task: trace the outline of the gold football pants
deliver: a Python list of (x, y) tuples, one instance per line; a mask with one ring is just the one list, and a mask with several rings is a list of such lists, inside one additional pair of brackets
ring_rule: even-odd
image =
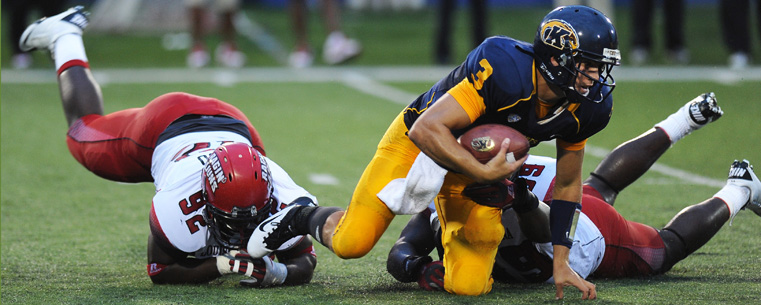
[(394, 215), (376, 195), (390, 182), (397, 178), (404, 178), (420, 151), (409, 139), (406, 135), (407, 129), (400, 113), (392, 123), (381, 140), (375, 154), (363, 173), (354, 191), (350, 204), (335, 230), (333, 236), (333, 252), (338, 256), (345, 259), (362, 257), (372, 249), (393, 219)]
[[(473, 181), (462, 175), (449, 173), (436, 200), (436, 205), (442, 229), (442, 242), (444, 249), (445, 289), (451, 293), (462, 295), (478, 295), (488, 293), (491, 289), (493, 281), (491, 274), (498, 246), (504, 235), (504, 229), (501, 223), (501, 210), (496, 208), (481, 206), (461, 195), (462, 190)], [(338, 256), (345, 259), (362, 257), (372, 249), (395, 216), (376, 195), (392, 180), (406, 177), (409, 170), (420, 151), (407, 137), (407, 129), (400, 114), (393, 122), (384, 135), (373, 158), (366, 168), (357, 185), (348, 208), (337, 226), (333, 236), (333, 252)]]

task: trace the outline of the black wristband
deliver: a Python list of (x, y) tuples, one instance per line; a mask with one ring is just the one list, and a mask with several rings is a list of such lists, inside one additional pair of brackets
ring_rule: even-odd
[(575, 225), (577, 210), (580, 211), (582, 207), (580, 203), (553, 199), (550, 205), (550, 226), (552, 237), (552, 245), (562, 245), (571, 248), (573, 241), (573, 237), (575, 229)]

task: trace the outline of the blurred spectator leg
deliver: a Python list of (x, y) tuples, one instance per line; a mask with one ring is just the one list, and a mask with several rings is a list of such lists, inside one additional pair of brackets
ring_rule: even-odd
[(487, 37), (487, 4), (486, 0), (470, 0), (473, 30), (473, 47), (480, 45)]
[(743, 69), (747, 67), (749, 63), (750, 46), (749, 21), (749, 0), (720, 0), (720, 17), (724, 41), (730, 53), (729, 60), (729, 67), (732, 69)]
[(186, 61), (188, 66), (192, 68), (198, 68), (206, 66), (210, 62), (210, 57), (205, 45), (204, 38), (206, 27), (206, 12), (203, 1), (188, 0), (186, 3), (188, 7), (190, 26), (190, 32), (193, 43), (190, 52), (187, 57)]
[(644, 65), (648, 61), (652, 44), (652, 26), (654, 11), (654, 0), (634, 0), (632, 3), (632, 23), (633, 33), (632, 37), (633, 41), (631, 55), (630, 53), (631, 63), (636, 66)]
[(289, 10), (295, 41), (295, 46), (293, 51), (289, 57), (289, 66), (297, 68), (303, 68), (311, 66), (313, 62), (313, 55), (308, 41), (307, 32), (308, 13), (307, 11), (306, 0), (290, 0), (289, 5)]
[(670, 62), (682, 65), (688, 64), (690, 59), (690, 55), (688, 50), (685, 45), (684, 32), (684, 8), (684, 0), (670, 0), (666, 1), (663, 1), (666, 27), (665, 31), (667, 58)]
[(454, 11), (456, 3), (455, 0), (441, 0), (439, 4), (439, 11), (437, 23), (434, 60), (437, 65), (446, 65), (450, 64), (451, 58), (451, 46), (452, 26)]
[(216, 9), (219, 13), (220, 18), (219, 22), (220, 32), (222, 38), (222, 42), (217, 48), (215, 52), (215, 56), (218, 64), (225, 67), (232, 68), (241, 68), (245, 63), (245, 55), (239, 51), (237, 43), (237, 31), (235, 25), (235, 18), (240, 9), (240, 0), (218, 0)]
[(348, 61), (360, 55), (362, 50), (361, 44), (357, 40), (348, 38), (341, 28), (341, 9), (339, 0), (322, 0), (323, 8), (323, 20), (326, 29), (329, 34), (326, 38), (323, 45), (323, 61), (330, 65), (337, 65)]

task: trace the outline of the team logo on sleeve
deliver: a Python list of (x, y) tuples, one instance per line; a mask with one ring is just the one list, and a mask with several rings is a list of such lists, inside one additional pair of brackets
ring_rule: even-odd
[(563, 50), (569, 47), (572, 50), (578, 49), (579, 45), (578, 36), (574, 28), (569, 24), (564, 21), (553, 19), (543, 24), (541, 32), (541, 38), (544, 44), (560, 50)]

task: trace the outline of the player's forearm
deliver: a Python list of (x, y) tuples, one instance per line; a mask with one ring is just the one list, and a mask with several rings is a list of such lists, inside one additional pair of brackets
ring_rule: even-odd
[(569, 264), (569, 260), (570, 248), (563, 246), (557, 245), (553, 245), (553, 271), (559, 268)]
[(483, 165), (458, 144), (448, 128), (444, 125), (436, 121), (420, 121), (413, 126), (409, 133), (409, 137), (418, 148), (437, 163), (450, 170), (467, 175), (475, 180), (483, 175), (479, 170)]
[(285, 263), (287, 270), (287, 275), (283, 285), (302, 285), (310, 282), (313, 276), (314, 270), (316, 266), (316, 258), (310, 254), (305, 254), (306, 255), (290, 260)]
[(216, 259), (206, 259), (204, 260), (190, 259), (182, 264), (176, 263), (168, 265), (159, 265), (162, 269), (158, 272), (149, 276), (154, 284), (189, 284), (206, 283), (221, 276), (216, 264)]

